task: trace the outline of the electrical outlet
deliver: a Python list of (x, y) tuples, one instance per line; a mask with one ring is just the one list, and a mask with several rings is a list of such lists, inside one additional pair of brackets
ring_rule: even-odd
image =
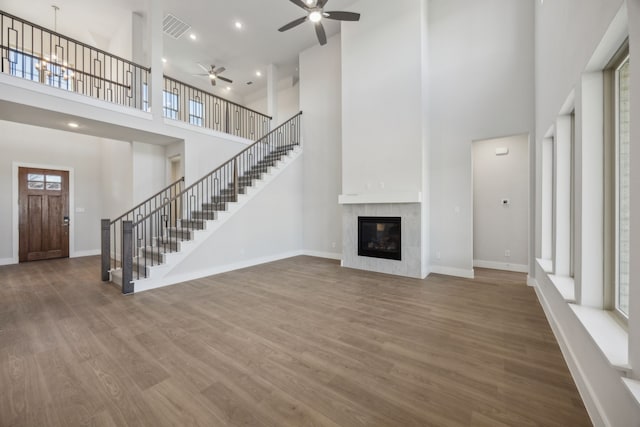
[(506, 249), (508, 250), (505, 250), (505, 257), (510, 257), (511, 255), (511, 254), (510, 250)]

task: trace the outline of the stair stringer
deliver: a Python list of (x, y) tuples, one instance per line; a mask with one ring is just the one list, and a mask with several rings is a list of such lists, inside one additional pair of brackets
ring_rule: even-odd
[(248, 187), (245, 194), (239, 194), (236, 202), (229, 203), (227, 211), (219, 211), (216, 220), (208, 220), (204, 230), (194, 230), (193, 240), (179, 242), (178, 252), (164, 254), (164, 264), (148, 267), (149, 273), (147, 278), (134, 280), (134, 292), (149, 290), (203, 277), (210, 275), (285, 258), (303, 253), (297, 249), (258, 259), (246, 260), (221, 266), (196, 270), (191, 273), (171, 274), (201, 248), (203, 244), (213, 238), (224, 226), (227, 222), (243, 209), (266, 188), (290, 167), (294, 165), (303, 152), (300, 146), (281, 159), (260, 179), (255, 181), (254, 186)]

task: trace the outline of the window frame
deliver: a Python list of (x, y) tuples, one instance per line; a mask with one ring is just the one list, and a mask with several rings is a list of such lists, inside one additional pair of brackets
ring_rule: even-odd
[(619, 221), (620, 209), (619, 180), (620, 174), (619, 151), (619, 118), (619, 69), (626, 63), (630, 61), (629, 46), (627, 39), (613, 56), (604, 71), (605, 83), (605, 133), (607, 140), (605, 146), (605, 264), (605, 308), (613, 312), (618, 320), (626, 326), (628, 322), (628, 313), (622, 310), (619, 303), (620, 299), (619, 263), (620, 259), (620, 234)]

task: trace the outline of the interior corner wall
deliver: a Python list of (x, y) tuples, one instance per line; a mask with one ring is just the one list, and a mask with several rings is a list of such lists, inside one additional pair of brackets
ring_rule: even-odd
[(350, 10), (363, 11), (362, 19), (356, 25), (347, 22), (342, 24), (342, 158), (342, 187), (343, 194), (361, 195), (396, 192), (418, 192), (422, 190), (422, 161), (423, 149), (422, 120), (422, 34), (421, 3), (414, 0), (396, 0), (391, 8), (387, 3), (362, 0), (352, 5)]
[(472, 2), (461, 0), (430, 0), (428, 13), (429, 73), (430, 102), (429, 107), (430, 139), (430, 152), (431, 266), (462, 275), (472, 273), (473, 241), (471, 141), (511, 135), (534, 133), (534, 1), (491, 0)]
[(304, 184), (303, 201), (303, 249), (321, 255), (334, 255), (339, 256), (342, 252), (342, 210), (338, 203), (342, 182), (341, 168), (342, 126), (341, 103), (341, 57), (340, 34), (330, 38), (326, 46), (315, 46), (301, 53), (299, 58), (300, 80), (300, 108), (303, 112), (302, 121), (303, 155), (304, 162), (303, 177)]

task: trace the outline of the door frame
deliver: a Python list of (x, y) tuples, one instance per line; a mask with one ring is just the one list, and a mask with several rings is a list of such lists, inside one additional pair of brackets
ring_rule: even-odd
[(13, 251), (12, 263), (19, 264), (19, 168), (30, 168), (45, 169), (65, 171), (69, 172), (69, 196), (68, 200), (69, 206), (69, 218), (70, 222), (69, 229), (69, 257), (72, 258), (76, 256), (75, 249), (75, 201), (74, 168), (60, 165), (31, 163), (14, 161), (12, 165), (12, 230)]

